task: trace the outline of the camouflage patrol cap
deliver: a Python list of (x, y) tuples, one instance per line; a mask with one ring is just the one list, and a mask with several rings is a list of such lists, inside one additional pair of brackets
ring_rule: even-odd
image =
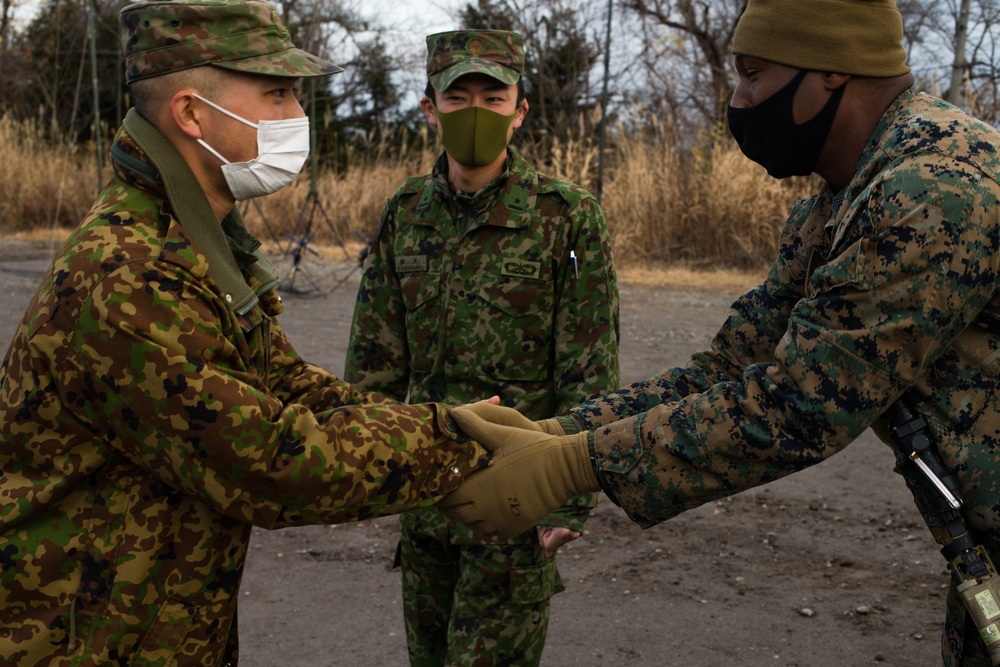
[(427, 63), (427, 73), (432, 86), (439, 91), (445, 91), (460, 76), (471, 73), (484, 73), (508, 85), (515, 85), (520, 78), (524, 65), (524, 55), (521, 36), (515, 32), (492, 30), (460, 30), (429, 35), (426, 39), (428, 52)]
[(227, 0), (169, 0), (128, 5), (121, 10), (119, 19), (126, 70), (126, 83), (207, 64), (250, 73), (288, 77), (326, 76), (343, 70), (339, 67), (295, 47), (275, 8), (267, 2), (256, 0), (245, 1)]

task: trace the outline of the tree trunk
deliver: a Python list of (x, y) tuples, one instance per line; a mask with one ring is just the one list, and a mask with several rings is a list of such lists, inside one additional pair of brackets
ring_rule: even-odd
[(961, 0), (959, 15), (956, 18), (954, 58), (952, 68), (950, 87), (947, 96), (947, 101), (957, 106), (961, 103), (963, 86), (967, 64), (965, 55), (971, 0)]
[(8, 34), (10, 27), (11, 6), (12, 0), (3, 0), (2, 7), (2, 16), (0, 16), (0, 49), (6, 50), (8, 47)]

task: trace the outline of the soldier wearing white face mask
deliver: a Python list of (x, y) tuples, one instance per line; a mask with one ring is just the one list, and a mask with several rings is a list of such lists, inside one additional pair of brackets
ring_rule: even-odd
[(249, 161), (232, 163), (201, 138), (196, 141), (224, 163), (222, 170), (231, 191), (237, 202), (273, 193), (291, 183), (301, 170), (309, 154), (310, 146), (309, 121), (307, 117), (278, 120), (263, 120), (253, 123), (238, 115), (229, 111), (193, 92), (193, 96), (233, 119), (257, 130), (257, 156)]
[(457, 487), (471, 470), (488, 464), (483, 448), (458, 434), (444, 405), (398, 405), (381, 395), (362, 392), (298, 356), (280, 326), (276, 274), (241, 220), (235, 201), (272, 192), (293, 180), (308, 152), (308, 123), (291, 90), (297, 77), (328, 75), (340, 68), (295, 48), (272, 5), (256, 0), (173, 0), (125, 5), (120, 16), (129, 88), (134, 102), (112, 147), (114, 170), (88, 215), (55, 256), (0, 367), (0, 665), (112, 664), (235, 665), (238, 658), (235, 606), (252, 525), (268, 528), (361, 520), (423, 506)]

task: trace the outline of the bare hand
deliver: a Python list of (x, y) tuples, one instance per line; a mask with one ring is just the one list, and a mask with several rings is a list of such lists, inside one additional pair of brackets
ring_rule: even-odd
[(581, 536), (580, 532), (564, 527), (556, 527), (540, 525), (536, 527), (538, 533), (539, 543), (544, 550), (547, 558), (551, 558), (561, 546), (577, 539)]

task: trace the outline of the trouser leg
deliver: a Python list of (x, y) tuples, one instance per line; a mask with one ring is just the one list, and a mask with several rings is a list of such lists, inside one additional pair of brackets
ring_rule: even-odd
[(402, 578), (402, 594), (406, 635), (411, 667), (440, 667), (445, 664), (445, 657), (448, 640), (448, 625), (455, 585), (458, 577), (459, 548), (431, 536), (404, 528), (399, 549), (399, 562)]
[(495, 667), (506, 666), (531, 667), (540, 664), (549, 618), (550, 596), (562, 589), (554, 561), (546, 558), (536, 543), (463, 546), (461, 553), (461, 575), (456, 586), (451, 618), (446, 665), (450, 667)]

